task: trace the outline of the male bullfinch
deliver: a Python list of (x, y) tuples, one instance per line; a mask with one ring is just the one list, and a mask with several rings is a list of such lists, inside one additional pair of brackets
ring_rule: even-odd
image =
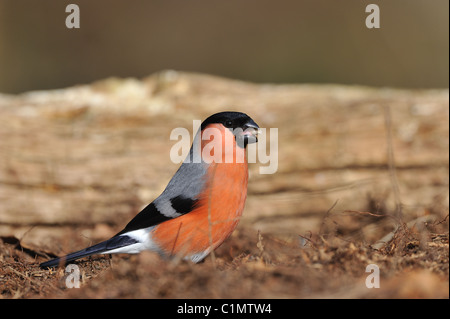
[(71, 254), (42, 263), (41, 267), (53, 267), (85, 257), (97, 254), (129, 253), (134, 254), (146, 250), (155, 251), (166, 257), (178, 256), (196, 263), (202, 260), (228, 238), (236, 227), (242, 214), (247, 194), (248, 168), (245, 152), (247, 144), (257, 142), (258, 125), (246, 114), (238, 112), (222, 112), (209, 116), (202, 124), (194, 139), (190, 152), (161, 195), (148, 205), (127, 224), (124, 229), (110, 239)]

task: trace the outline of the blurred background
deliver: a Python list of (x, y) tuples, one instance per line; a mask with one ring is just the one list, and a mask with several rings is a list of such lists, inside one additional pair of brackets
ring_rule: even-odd
[[(415, 298), (448, 298), (449, 293), (449, 0), (276, 0), (0, 0), (0, 298), (74, 297), (85, 298)], [(180, 164), (170, 163), (170, 133), (174, 127), (192, 128), (192, 119), (203, 119), (213, 113), (233, 109), (248, 113), (262, 128), (279, 128), (279, 145), (269, 153), (279, 155), (277, 174), (259, 174), (259, 164), (249, 165), (248, 197), (242, 219), (234, 234), (217, 251), (217, 261), (209, 258), (203, 264), (168, 263), (152, 254), (95, 259), (84, 264), (83, 277), (94, 284), (71, 290), (62, 286), (64, 273), (39, 269), (36, 263), (86, 247), (116, 234), (143, 208), (161, 193)], [(366, 289), (367, 263), (380, 265), (382, 280), (381, 289)], [(366, 28), (366, 5), (380, 5), (381, 29)], [(66, 28), (67, 6), (73, 2), (80, 7), (81, 29)], [(339, 85), (292, 85), (288, 83), (330, 83)], [(277, 84), (254, 85), (248, 82)]]
[[(365, 0), (278, 0), (229, 0), (225, 1), (197, 0), (184, 1), (168, 0), (149, 1), (145, 0), (70, 0), (0, 0), (0, 93), (19, 93), (24, 91), (59, 88), (85, 83), (111, 76), (140, 78), (164, 69), (200, 72), (260, 83), (333, 83), (410, 88), (449, 88), (449, 0), (397, 0), (393, 1)], [(372, 2), (380, 6), (381, 29), (368, 29), (365, 24), (366, 6)], [(81, 29), (66, 29), (66, 6), (71, 3), (80, 5)]]

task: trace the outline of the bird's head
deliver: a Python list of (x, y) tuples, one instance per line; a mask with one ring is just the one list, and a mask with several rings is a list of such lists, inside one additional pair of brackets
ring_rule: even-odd
[(256, 143), (258, 140), (257, 136), (260, 131), (259, 127), (254, 120), (244, 113), (238, 112), (231, 112), (227, 111), (214, 114), (204, 120), (201, 126), (202, 131), (207, 127), (212, 124), (218, 124), (223, 126), (231, 131), (235, 137), (237, 145), (244, 148), (248, 145), (246, 144)]

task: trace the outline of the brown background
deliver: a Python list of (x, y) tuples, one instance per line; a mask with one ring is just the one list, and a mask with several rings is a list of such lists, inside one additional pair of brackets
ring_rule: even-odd
[[(141, 77), (166, 69), (200, 72), (256, 82), (287, 83), (339, 83), (411, 88), (447, 88), (449, 76), (449, 4), (447, 0), (396, 0), (392, 1), (316, 0), (246, 0), (217, 1), (201, 0), (182, 1), (112, 0), (83, 0), (71, 1), (39, 0), (0, 0), (0, 92), (13, 93), (39, 89), (63, 88), (70, 85), (87, 83), (110, 76)], [(365, 25), (366, 6), (372, 2), (380, 6), (381, 28), (368, 30)], [(81, 29), (66, 29), (66, 7), (70, 2), (80, 6)]]
[[(448, 298), (449, 271), (448, 236), (449, 84), (449, 9), (447, 0), (361, 1), (348, 0), (218, 1), (142, 1), (80, 0), (81, 29), (67, 30), (65, 6), (75, 1), (39, 0), (0, 0), (0, 298), (425, 298)], [(195, 265), (175, 259), (169, 262), (150, 252), (136, 256), (93, 257), (80, 262), (82, 289), (67, 289), (64, 270), (41, 270), (38, 262), (85, 247), (115, 234), (145, 205), (155, 198), (164, 188), (178, 167), (169, 160), (170, 132), (174, 127), (192, 128), (192, 120), (229, 109), (246, 112), (262, 127), (279, 129), (278, 172), (272, 175), (258, 175), (258, 164), (250, 165), (249, 195), (242, 220), (233, 235), (203, 263)], [(381, 29), (371, 31), (365, 27), (365, 5), (377, 2), (381, 11)], [(366, 265), (375, 264), (380, 267), (381, 289), (366, 289)]]
[[(143, 81), (112, 79), (64, 90), (35, 92), (16, 96), (0, 96), (1, 125), (0, 130), (0, 236), (4, 242), (0, 249), (0, 279), (5, 297), (110, 297), (219, 298), (392, 297), (448, 297), (448, 115), (448, 90), (415, 91), (361, 87), (297, 85), (258, 85), (208, 76), (169, 71), (153, 75)], [(278, 171), (271, 175), (259, 175), (257, 163), (250, 166), (249, 194), (243, 217), (235, 233), (216, 253), (216, 261), (207, 258), (205, 264), (195, 265), (184, 262), (168, 262), (151, 253), (132, 257), (114, 256), (111, 262), (103, 258), (81, 263), (85, 287), (79, 290), (64, 290), (64, 271), (39, 270), (37, 263), (49, 258), (46, 254), (59, 255), (83, 248), (117, 233), (145, 205), (158, 196), (179, 166), (170, 162), (169, 153), (175, 142), (169, 140), (171, 130), (176, 127), (191, 129), (193, 120), (231, 107), (251, 115), (261, 127), (277, 127), (279, 131)], [(365, 267), (372, 262), (380, 266), (383, 290), (365, 289)], [(396, 172), (389, 168), (388, 147), (392, 143)], [(386, 117), (392, 121), (390, 128), (386, 127)]]

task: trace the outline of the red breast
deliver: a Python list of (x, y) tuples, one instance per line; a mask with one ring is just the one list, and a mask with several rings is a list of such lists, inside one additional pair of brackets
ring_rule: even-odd
[[(192, 211), (180, 217), (166, 221), (155, 227), (152, 233), (152, 238), (165, 253), (171, 255), (181, 254), (187, 256), (213, 250), (229, 237), (236, 227), (239, 221), (243, 211), (247, 194), (248, 172), (248, 165), (245, 156), (245, 149), (238, 147), (231, 131), (220, 124), (212, 124), (207, 128), (214, 128), (221, 132), (221, 139), (216, 138), (202, 141), (202, 151), (206, 148), (213, 151), (201, 155), (205, 161), (209, 156), (214, 157), (214, 151), (218, 148), (212, 146), (222, 147), (222, 154), (221, 158), (208, 164), (208, 168), (205, 177), (205, 187), (198, 197), (199, 201)], [(229, 147), (225, 147), (225, 142), (231, 143)], [(233, 156), (229, 156), (231, 151)]]

